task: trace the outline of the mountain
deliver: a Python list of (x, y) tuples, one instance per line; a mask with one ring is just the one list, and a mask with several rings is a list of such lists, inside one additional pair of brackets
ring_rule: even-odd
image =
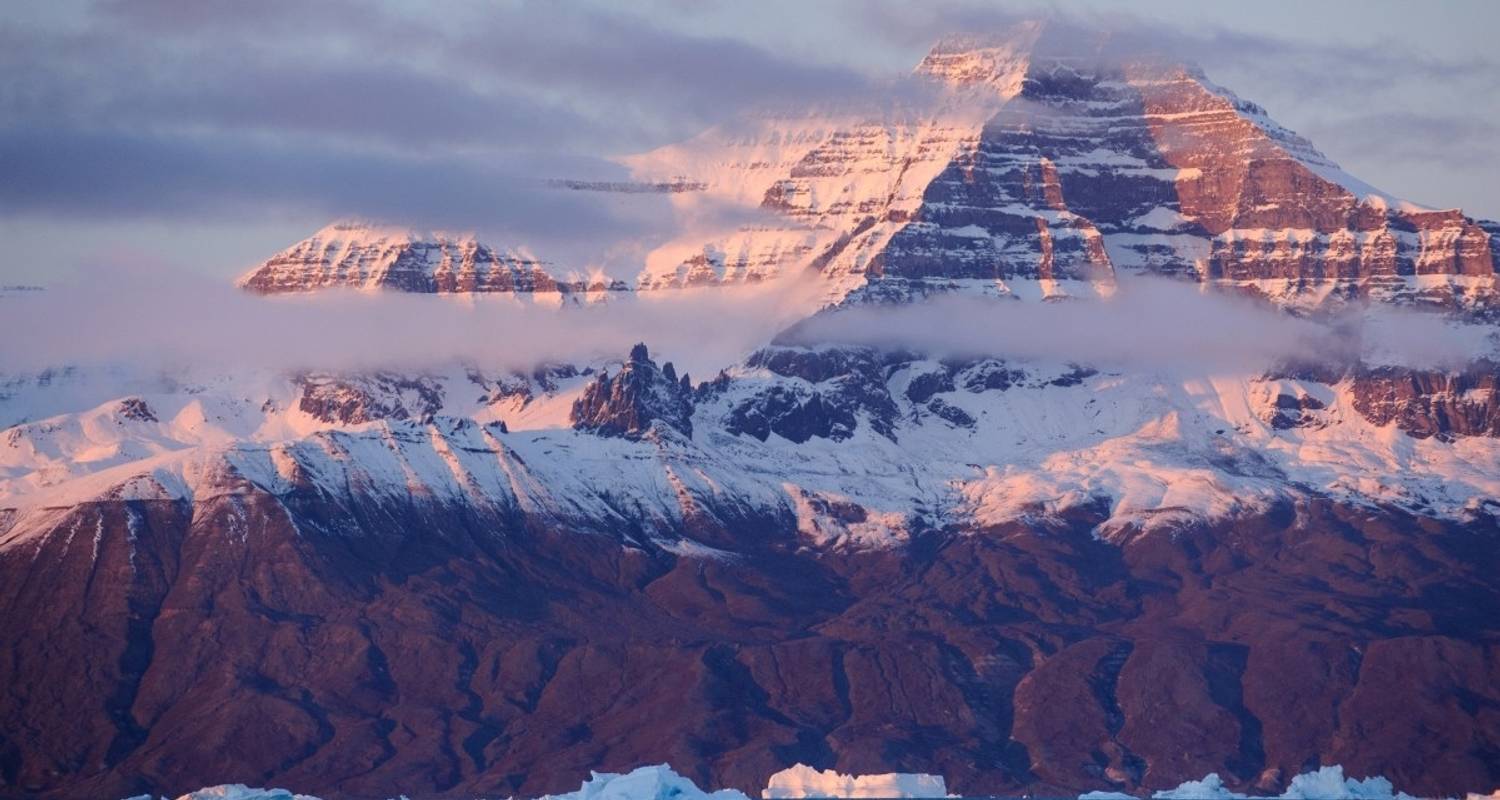
[[(1370, 299), (1458, 310), (1485, 318), (1495, 314), (1500, 225), (1400, 200), (1347, 174), (1306, 140), (1273, 121), (1263, 108), (1211, 83), (1198, 68), (1154, 56), (1121, 60), (1075, 42), (1072, 32), (1030, 23), (999, 37), (957, 37), (939, 43), (915, 69), (916, 83), (929, 91), (882, 108), (756, 117), (623, 161), (646, 186), (691, 185), (696, 191), (672, 193), (682, 209), (722, 204), (763, 209), (773, 221), (720, 231), (706, 240), (698, 229), (651, 252), (634, 285), (641, 290), (747, 284), (808, 272), (819, 275), (823, 305), (855, 297), (961, 290), (1029, 297), (1096, 296), (1130, 273), (1170, 274), (1308, 309)], [(245, 288), (266, 293), (344, 286), (426, 292), (594, 292), (626, 289), (624, 282), (552, 278), (525, 256), (496, 253), (470, 239), (419, 238), (346, 223), (330, 227), (268, 261), (243, 279)]]
[(651, 252), (634, 287), (562, 274), (532, 257), (463, 238), (340, 222), (273, 258), (240, 282), (256, 294), (344, 290), (501, 294), (542, 302), (646, 295), (692, 285), (732, 293), (760, 282), (814, 278), (807, 314), (881, 313), (940, 292), (992, 298), (998, 316), (1023, 299), (1105, 304), (1155, 273), (1253, 297), (1319, 323), (1334, 306), (1411, 306), (1430, 327), (1469, 335), (1468, 362), (1449, 366), (1307, 347), (1266, 369), (1094, 364), (812, 341), (792, 329), (697, 382), (623, 330), (614, 358), (505, 371), (447, 362), (407, 371), (59, 369), (0, 377), (0, 787), (3, 797), (123, 796), (240, 781), (340, 797), (526, 795), (574, 788), (582, 773), (669, 761), (699, 784), (753, 790), (794, 762), (853, 773), (930, 772), (960, 794), (1158, 790), (1216, 771), (1232, 788), (1279, 792), (1294, 775), (1332, 762), (1426, 794), (1447, 795), (1500, 784), (1500, 406), (1492, 302), (1496, 230), (1453, 211), (1422, 210), (1364, 187), (1255, 107), (1170, 61), (1079, 56), (1043, 24), (942, 42), (917, 67), (929, 92), (898, 100), (877, 122), (861, 111), (762, 116), (629, 160), (640, 186), (689, 186), (670, 201), (761, 207), (773, 223), (687, 234)]
[(811, 269), (822, 275), (832, 302), (860, 288), (872, 294), (960, 288), (1021, 296), (1096, 295), (1124, 275), (1143, 272), (1177, 275), (1306, 308), (1363, 297), (1493, 314), (1499, 249), (1494, 224), (1474, 221), (1457, 210), (1426, 209), (1381, 192), (1348, 175), (1305, 140), (1273, 121), (1264, 109), (1212, 84), (1194, 67), (1154, 58), (1118, 61), (1091, 54), (1044, 26), (1025, 26), (1003, 37), (962, 37), (940, 43), (918, 66), (917, 75), (946, 87), (929, 109), (891, 113), (895, 121), (844, 125), (772, 120), (759, 129), (725, 129), (628, 161), (643, 175), (685, 174), (706, 183), (704, 197), (754, 200), (788, 220), (786, 228), (740, 230), (708, 243), (678, 242), (656, 252), (640, 282), (642, 288), (740, 282)]
[(561, 277), (552, 274), (545, 263), (520, 250), (498, 251), (470, 236), (414, 232), (353, 221), (332, 224), (268, 260), (240, 279), (240, 287), (263, 295), (331, 289), (378, 290), (441, 294), (580, 295), (624, 290), (623, 283), (598, 278), (587, 279), (573, 275)]
[(394, 788), (439, 796), (566, 789), (582, 770), (669, 759), (721, 784), (751, 787), (786, 762), (933, 770), (963, 792), (1169, 786), (1209, 769), (1240, 786), (1274, 787), (1313, 760), (1335, 761), (1436, 794), (1494, 781), (1495, 623), (1500, 466), (1492, 370), (1402, 377), (1376, 368), (1343, 375), (1184, 379), (999, 362), (947, 363), (859, 349), (771, 347), (689, 393), (641, 348), (619, 364), (516, 375), (290, 376), (190, 392), (159, 390), (6, 430), (0, 553), (4, 685), (5, 793), (107, 796), (184, 789), (217, 778), (297, 786), (346, 797), (382, 797)]
[(1352, 179), (1300, 137), (1274, 123), (1261, 108), (1212, 85), (1197, 71), (1179, 65), (1146, 63), (1103, 68), (1057, 60), (1033, 64), (1019, 94), (1020, 105), (1009, 105), (987, 123), (976, 148), (929, 185), (920, 214), (898, 234), (871, 270), (885, 276), (910, 279), (978, 278), (1001, 281), (1101, 280), (1125, 270), (1184, 274), (1201, 281), (1241, 288), (1293, 305), (1361, 295), (1489, 311), (1498, 253), (1488, 232), (1456, 211), (1430, 211), (1388, 197)]

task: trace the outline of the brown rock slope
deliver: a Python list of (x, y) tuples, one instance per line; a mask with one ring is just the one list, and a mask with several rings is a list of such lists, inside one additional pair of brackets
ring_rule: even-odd
[(1465, 525), (1321, 502), (1227, 525), (1140, 537), (1117, 548), (1091, 538), (1092, 519), (1048, 531), (1009, 527), (973, 534), (930, 531), (905, 550), (817, 555), (798, 548), (792, 534), (768, 522), (756, 548), (722, 559), (686, 558), (451, 507), (342, 505), (318, 496), (250, 493), (188, 503), (110, 501), (59, 512), (51, 532), (0, 549), (0, 797), (121, 797), (141, 790), (170, 794), (229, 780), (343, 797), (462, 797), (572, 789), (588, 771), (667, 761), (702, 784), (757, 791), (770, 773), (797, 761), (849, 771), (939, 771), (962, 794), (1156, 789), (1217, 770), (1231, 785), (1275, 787), (1316, 763), (1342, 763), (1352, 774), (1383, 773), (1408, 791), (1444, 795), (1500, 782), (1500, 531), (1492, 519)]

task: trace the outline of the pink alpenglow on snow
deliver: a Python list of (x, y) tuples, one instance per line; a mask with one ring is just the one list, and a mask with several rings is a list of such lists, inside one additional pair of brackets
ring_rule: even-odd
[(767, 788), (762, 791), (763, 800), (785, 800), (793, 798), (939, 798), (948, 796), (944, 778), (939, 775), (924, 774), (890, 773), (867, 775), (847, 775), (831, 770), (817, 770), (801, 763), (770, 776)]

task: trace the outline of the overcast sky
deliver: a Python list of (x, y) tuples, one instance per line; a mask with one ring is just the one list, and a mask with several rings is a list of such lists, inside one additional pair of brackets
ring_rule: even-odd
[(1145, 40), (1203, 65), (1212, 79), (1259, 103), (1356, 175), (1390, 193), (1433, 206), (1461, 206), (1474, 215), (1500, 219), (1500, 63), (1492, 53), (1500, 2), (1299, 2), (1211, 3), (1165, 0), (1132, 3), (1129, 16), (1105, 2), (1006, 3), (761, 0), (754, 2), (428, 3), (276, 0), (21, 0), (0, 10), (0, 283), (47, 283), (140, 265), (168, 266), (225, 279), (337, 217), (361, 214), (421, 226), (477, 230), (501, 244), (596, 246), (651, 229), (655, 200), (538, 189), (544, 177), (620, 177), (609, 158), (681, 139), (749, 107), (820, 102), (858, 94), (909, 70), (939, 34), (999, 28), (1038, 12), (1068, 16)]

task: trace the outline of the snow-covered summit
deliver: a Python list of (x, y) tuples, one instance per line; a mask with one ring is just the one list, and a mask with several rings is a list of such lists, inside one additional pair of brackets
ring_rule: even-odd
[(553, 273), (551, 266), (523, 247), (499, 249), (481, 242), (472, 234), (420, 230), (347, 219), (327, 226), (278, 254), (239, 279), (240, 288), (263, 294), (295, 293), (334, 288), (367, 291), (380, 289), (422, 293), (502, 293), (523, 295), (596, 293), (621, 290), (626, 287), (606, 278)]
[(915, 68), (914, 78), (932, 92), (893, 92), (886, 106), (743, 117), (688, 140), (620, 160), (642, 185), (691, 185), (696, 191), (670, 193), (667, 201), (683, 222), (675, 234), (646, 246), (635, 283), (570, 273), (571, 265), (546, 264), (522, 245), (495, 249), (471, 238), (347, 223), (331, 226), (272, 258), (241, 281), (242, 287), (267, 294), (337, 287), (442, 293), (499, 292), (534, 298), (599, 297), (613, 291), (745, 286), (788, 276), (804, 282), (808, 311), (873, 294), (888, 300), (951, 291), (1043, 298), (1106, 295), (1117, 278), (1134, 272), (1172, 275), (1304, 310), (1375, 301), (1420, 305), (1481, 316), (1499, 314), (1497, 228), (1456, 211), (1427, 209), (1379, 190), (1343, 170), (1305, 138), (1274, 121), (1264, 108), (1210, 81), (1200, 69), (1160, 53), (1137, 53), (1106, 35), (1039, 21), (941, 39)]
[(921, 77), (930, 78), (953, 87), (992, 89), (1005, 96), (1013, 96), (1019, 88), (1030, 62), (1033, 48), (1042, 36), (1046, 26), (1046, 22), (1035, 20), (1018, 23), (1005, 31), (986, 34), (953, 34), (940, 39), (916, 67), (915, 74)]
[(945, 38), (917, 65), (916, 76), (933, 78), (950, 92), (918, 114), (847, 119), (758, 121), (760, 127), (715, 129), (685, 145), (668, 147), (626, 162), (641, 175), (689, 175), (704, 182), (709, 191), (679, 203), (735, 202), (756, 205), (774, 221), (717, 232), (691, 231), (648, 254), (640, 289), (735, 285), (786, 275), (816, 275), (824, 305), (871, 293), (887, 299), (951, 290), (1043, 297), (1102, 294), (1119, 274), (1166, 273), (1304, 309), (1372, 300), (1425, 305), (1486, 315), (1497, 307), (1495, 274), (1500, 255), (1492, 230), (1455, 210), (1431, 211), (1376, 189), (1348, 174), (1304, 137), (1275, 122), (1264, 108), (1212, 83), (1198, 68), (1162, 55), (1124, 53), (1105, 36), (1075, 40), (1071, 32), (1036, 22), (994, 34)]

